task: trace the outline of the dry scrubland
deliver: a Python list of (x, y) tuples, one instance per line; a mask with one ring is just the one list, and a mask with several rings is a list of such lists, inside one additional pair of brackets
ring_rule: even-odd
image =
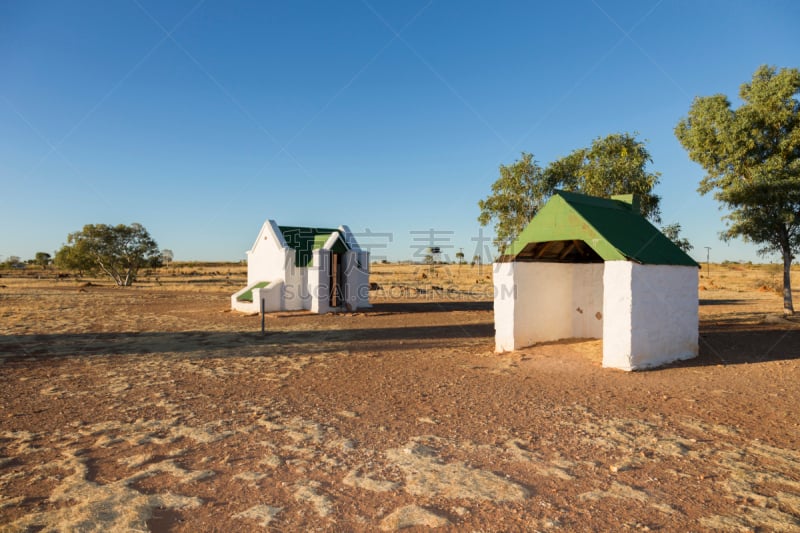
[(373, 310), (316, 317), (307, 313), (281, 313), (267, 318), (268, 336), (259, 335), (260, 318), (228, 312), (229, 294), (244, 283), (245, 269), (237, 265), (178, 265), (145, 275), (136, 287), (119, 290), (103, 280), (53, 279), (52, 271), (0, 280), (0, 531), (314, 531), (373, 531), (437, 527), (443, 531), (626, 530), (699, 531), (800, 531), (800, 324), (780, 318), (779, 267), (714, 265), (700, 279), (701, 356), (695, 360), (651, 372), (625, 373), (599, 368), (601, 341), (562, 341), (500, 356), (493, 354), (490, 267), (438, 266), (435, 275), (424, 266), (373, 265)]

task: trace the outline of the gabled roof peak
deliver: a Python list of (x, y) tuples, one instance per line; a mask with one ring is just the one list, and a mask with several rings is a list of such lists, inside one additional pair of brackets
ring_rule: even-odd
[[(567, 260), (573, 256), (577, 262), (601, 259), (605, 261), (626, 260), (647, 264), (694, 266), (698, 264), (641, 215), (635, 195), (620, 195), (610, 198), (601, 198), (577, 193), (558, 190), (554, 194), (509, 247), (499, 261), (532, 261)], [(590, 253), (580, 242), (586, 244), (595, 253)], [(554, 245), (546, 248), (540, 243), (553, 243)]]
[(295, 250), (295, 266), (302, 267), (310, 266), (312, 259), (314, 250), (323, 248), (334, 233), (337, 237), (332, 245), (331, 250), (341, 253), (350, 249), (341, 230), (332, 228), (320, 228), (296, 226), (278, 226), (284, 240), (287, 246)]

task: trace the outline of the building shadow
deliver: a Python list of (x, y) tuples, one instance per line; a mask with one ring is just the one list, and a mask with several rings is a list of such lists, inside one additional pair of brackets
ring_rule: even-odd
[(363, 312), (368, 315), (382, 315), (416, 313), (447, 312), (460, 311), (491, 311), (493, 308), (493, 301), (471, 301), (446, 300), (442, 301), (406, 301), (384, 302), (373, 304), (372, 308), (364, 309)]
[(408, 349), (421, 349), (447, 346), (447, 341), (460, 341), (472, 339), (481, 344), (488, 343), (494, 334), (494, 323), (488, 323), (401, 327), (365, 328), (332, 328), (316, 330), (269, 330), (263, 335), (258, 331), (220, 332), (197, 331), (177, 332), (122, 332), (15, 335), (0, 336), (0, 358), (8, 362), (43, 358), (164, 354), (185, 354), (205, 357), (286, 355), (300, 352), (304, 353), (376, 351), (385, 352)]

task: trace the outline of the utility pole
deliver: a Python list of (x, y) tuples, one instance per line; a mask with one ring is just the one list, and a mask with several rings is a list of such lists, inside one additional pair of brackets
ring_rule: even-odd
[(707, 251), (707, 276), (710, 277), (710, 251), (711, 247), (707, 246), (705, 246), (705, 247)]

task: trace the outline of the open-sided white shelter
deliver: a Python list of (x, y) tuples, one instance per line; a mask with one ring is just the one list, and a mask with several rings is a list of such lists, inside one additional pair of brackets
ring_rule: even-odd
[(603, 338), (603, 366), (631, 370), (653, 367), (698, 356), (698, 264), (642, 216), (634, 195), (623, 195), (605, 199), (558, 190), (494, 265), (494, 305), (496, 350), (500, 352), (516, 350), (536, 343), (572, 338)]
[(289, 226), (278, 226), (274, 220), (266, 220), (251, 249), (247, 252), (248, 272), (247, 286), (230, 297), (232, 309), (245, 312), (259, 312), (263, 303), (265, 312), (296, 310), (308, 310), (319, 313), (341, 310), (353, 310), (369, 306), (369, 253), (361, 249), (349, 228), (343, 225), (336, 229)]

